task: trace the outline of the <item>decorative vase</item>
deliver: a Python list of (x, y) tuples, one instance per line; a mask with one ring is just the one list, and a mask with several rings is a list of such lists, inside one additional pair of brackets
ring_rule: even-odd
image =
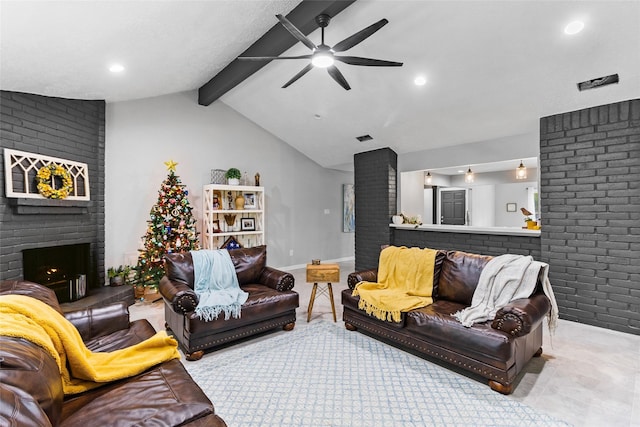
[(237, 178), (228, 178), (228, 184), (231, 185), (238, 185), (240, 184), (240, 180)]
[(235, 206), (236, 210), (242, 210), (244, 209), (245, 201), (244, 196), (241, 194), (239, 194), (235, 199)]
[(403, 217), (399, 215), (395, 215), (391, 217), (394, 224), (398, 225), (403, 223)]
[(225, 214), (224, 216), (226, 224), (230, 227), (231, 227), (234, 225), (236, 216), (235, 214)]

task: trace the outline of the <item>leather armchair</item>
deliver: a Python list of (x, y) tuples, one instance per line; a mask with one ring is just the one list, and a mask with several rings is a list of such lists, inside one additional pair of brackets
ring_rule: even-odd
[[(180, 360), (175, 359), (157, 365), (138, 375), (110, 383), (78, 395), (64, 396), (61, 376), (56, 362), (44, 349), (26, 340), (0, 335), (0, 425), (19, 426), (47, 426), (72, 427), (123, 425), (202, 426), (225, 426), (224, 421), (216, 415), (211, 402), (185, 369)], [(92, 351), (112, 351), (138, 343), (156, 334), (151, 324), (145, 318), (130, 322), (128, 308), (124, 302), (63, 313), (78, 329), (85, 344)], [(0, 294), (17, 294), (29, 296), (40, 300), (62, 313), (54, 292), (47, 287), (27, 281), (14, 280), (0, 282)]]
[(285, 330), (291, 330), (295, 327), (296, 315), (295, 311), (299, 304), (299, 295), (292, 289), (294, 285), (294, 278), (292, 274), (266, 266), (266, 246), (229, 250), (241, 288), (250, 295), (241, 308), (241, 317), (225, 320), (223, 315), (212, 321), (203, 321), (194, 314), (198, 303), (198, 297), (193, 289), (194, 284), (193, 261), (190, 253), (174, 253), (165, 255), (165, 275), (161, 280), (159, 289), (164, 301), (166, 328), (172, 332), (182, 348), (188, 360), (199, 360), (206, 350), (234, 341), (281, 327)]

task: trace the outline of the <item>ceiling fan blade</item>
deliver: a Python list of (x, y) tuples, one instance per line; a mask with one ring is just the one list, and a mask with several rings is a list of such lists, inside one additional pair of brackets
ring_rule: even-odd
[(387, 19), (383, 19), (341, 41), (336, 44), (332, 48), (334, 52), (342, 52), (351, 48), (358, 44), (373, 34), (389, 22)]
[(307, 46), (309, 49), (314, 50), (318, 47), (309, 39), (296, 27), (286, 18), (282, 14), (277, 14), (276, 17), (287, 30), (298, 40)]
[(258, 61), (268, 60), (287, 59), (311, 59), (313, 55), (303, 55), (299, 56), (281, 57), (275, 56), (253, 57), (240, 57), (236, 58), (239, 60)]
[(282, 88), (286, 88), (296, 81), (301, 77), (308, 72), (313, 68), (314, 68), (312, 64), (309, 64), (305, 67), (292, 78), (286, 83), (282, 87)]
[(404, 64), (402, 62), (398, 62), (382, 60), (369, 58), (365, 58), (352, 56), (334, 56), (334, 59), (350, 65), (367, 66), (401, 66)]
[(340, 71), (333, 65), (329, 67), (328, 66), (327, 70), (330, 76), (346, 90), (350, 90), (351, 88), (346, 80)]

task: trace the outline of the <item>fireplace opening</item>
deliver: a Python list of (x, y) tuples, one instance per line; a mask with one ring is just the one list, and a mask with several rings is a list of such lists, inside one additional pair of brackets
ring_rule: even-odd
[(85, 296), (89, 286), (90, 254), (90, 243), (76, 244), (22, 250), (23, 258), (23, 271), (24, 279), (49, 287), (55, 292), (60, 303), (75, 301)]

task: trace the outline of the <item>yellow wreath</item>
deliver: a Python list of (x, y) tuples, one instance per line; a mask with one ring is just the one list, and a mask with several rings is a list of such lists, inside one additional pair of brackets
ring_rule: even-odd
[[(61, 166), (53, 163), (50, 164), (39, 169), (37, 173), (37, 179), (38, 183), (37, 188), (40, 194), (44, 197), (54, 199), (63, 199), (67, 197), (73, 188), (73, 183), (69, 172)], [(60, 177), (62, 181), (62, 187), (59, 189), (54, 189), (51, 184), (53, 180), (51, 179), (56, 176)]]

